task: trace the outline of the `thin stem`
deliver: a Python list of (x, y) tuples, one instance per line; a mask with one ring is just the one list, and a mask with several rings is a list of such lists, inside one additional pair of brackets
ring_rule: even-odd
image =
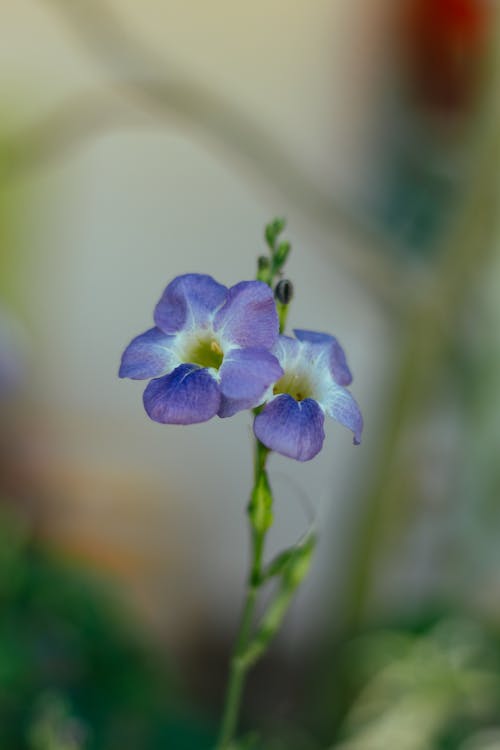
[[(224, 750), (229, 747), (236, 731), (246, 675), (251, 665), (242, 660), (242, 655), (246, 650), (250, 638), (255, 607), (258, 591), (264, 580), (262, 573), (262, 562), (267, 529), (259, 531), (252, 527), (252, 557), (244, 606), (237, 637), (230, 664), (230, 671), (224, 710), (219, 737), (216, 750)], [(256, 488), (261, 477), (265, 472), (265, 467), (269, 450), (257, 440), (255, 451), (254, 482)]]
[(271, 605), (262, 623), (256, 636), (248, 645), (245, 651), (241, 655), (239, 661), (241, 668), (248, 669), (254, 665), (267, 650), (271, 641), (276, 635), (280, 628), (284, 618), (289, 608), (291, 600), (295, 592), (294, 588), (290, 587), (283, 587)]
[(219, 750), (223, 750), (228, 747), (236, 731), (245, 679), (249, 666), (240, 660), (240, 653), (244, 650), (248, 640), (255, 607), (257, 591), (257, 586), (248, 586), (247, 594), (239, 632), (231, 660), (229, 680), (226, 695), (226, 699), (217, 748)]

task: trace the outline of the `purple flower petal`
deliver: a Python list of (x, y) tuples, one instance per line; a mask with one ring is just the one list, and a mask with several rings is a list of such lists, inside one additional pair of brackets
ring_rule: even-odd
[(314, 344), (327, 344), (331, 342), (334, 337), (329, 334), (300, 329), (294, 329), (294, 333), (297, 339), (301, 341), (307, 341)]
[(323, 428), (324, 416), (322, 410), (314, 399), (307, 399), (299, 402), (287, 394), (282, 394), (267, 404), (261, 413), (256, 416), (254, 423), (254, 432), (258, 439), (268, 448), (291, 458), (301, 461), (311, 460), (321, 450), (325, 436)]
[(175, 278), (166, 288), (155, 309), (154, 318), (155, 324), (163, 331), (168, 334), (175, 333), (185, 328), (206, 327), (216, 310), (223, 304), (226, 299), (228, 291), (226, 287), (218, 283), (210, 275), (194, 274), (187, 274)]
[(361, 441), (361, 436), (363, 428), (363, 418), (358, 405), (353, 396), (345, 389), (340, 387), (332, 392), (328, 399), (328, 403), (324, 404), (327, 413), (341, 424), (352, 431), (354, 436), (353, 441), (355, 445), (359, 445)]
[(272, 385), (282, 376), (283, 372), (276, 358), (265, 349), (254, 348), (230, 350), (225, 356), (223, 364), (220, 370), (220, 387), (222, 396), (221, 405), (218, 413), (220, 417), (229, 417), (241, 410), (255, 407), (261, 403), (268, 388)]
[(215, 315), (214, 330), (219, 332), (228, 341), (242, 347), (262, 347), (268, 349), (274, 345), (278, 336), (279, 325), (277, 313), (272, 291), (265, 283), (257, 281), (248, 281), (239, 283), (229, 289), (228, 297), (225, 303)]
[(118, 377), (124, 378), (141, 379), (156, 377), (173, 369), (179, 363), (172, 350), (172, 343), (175, 337), (166, 335), (157, 328), (153, 328), (134, 338), (123, 353)]
[(330, 347), (329, 362), (332, 375), (334, 379), (339, 385), (346, 386), (352, 382), (352, 375), (348, 366), (343, 349), (336, 338), (328, 334), (298, 329), (294, 329), (295, 336), (301, 341), (305, 341), (311, 343)]
[(151, 419), (160, 423), (179, 424), (185, 425), (207, 421), (217, 413), (220, 405), (220, 395), (219, 386), (207, 370), (190, 364), (184, 364), (177, 367), (171, 374), (151, 381), (146, 388), (143, 399), (145, 409)]

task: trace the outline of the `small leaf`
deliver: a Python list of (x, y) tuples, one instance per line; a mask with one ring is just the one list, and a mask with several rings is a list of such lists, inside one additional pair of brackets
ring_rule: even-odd
[(268, 579), (282, 574), (287, 565), (290, 561), (294, 554), (295, 549), (288, 549), (276, 556), (269, 564), (263, 574), (263, 579)]
[(294, 548), (293, 553), (288, 563), (285, 567), (283, 575), (285, 586), (291, 589), (296, 589), (302, 582), (309, 571), (316, 543), (316, 537), (310, 534), (302, 544)]
[(274, 260), (275, 266), (280, 269), (285, 263), (291, 250), (291, 246), (290, 242), (286, 241), (281, 243), (280, 243), (275, 253)]
[(286, 224), (285, 219), (278, 218), (268, 224), (265, 229), (265, 238), (269, 248), (273, 251), (275, 250), (276, 242), (279, 235), (284, 229)]

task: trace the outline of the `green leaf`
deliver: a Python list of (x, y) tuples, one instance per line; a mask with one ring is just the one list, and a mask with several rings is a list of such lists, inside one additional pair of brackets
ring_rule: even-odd
[(310, 534), (304, 542), (293, 549), (293, 554), (285, 567), (283, 573), (285, 586), (293, 590), (297, 588), (308, 574), (317, 540), (315, 536)]
[(291, 548), (285, 550), (277, 555), (269, 564), (263, 572), (263, 580), (265, 580), (282, 575), (284, 581), (285, 587), (296, 588), (302, 581), (306, 575), (309, 569), (312, 557), (316, 544), (316, 538), (310, 533), (304, 541)]
[(288, 549), (277, 555), (269, 564), (263, 573), (263, 579), (266, 580), (281, 575), (292, 558), (295, 552), (294, 548)]
[(278, 248), (276, 249), (274, 259), (275, 267), (279, 269), (284, 265), (286, 261), (291, 250), (291, 242), (286, 241), (279, 244)]
[(265, 231), (265, 238), (269, 248), (273, 251), (275, 250), (276, 242), (278, 237), (283, 231), (286, 225), (285, 219), (281, 218), (277, 218), (266, 226)]

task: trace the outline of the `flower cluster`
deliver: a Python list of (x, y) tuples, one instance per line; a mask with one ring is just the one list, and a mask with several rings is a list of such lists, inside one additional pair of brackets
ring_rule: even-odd
[(167, 287), (154, 311), (154, 327), (133, 339), (122, 355), (119, 377), (150, 380), (144, 392), (144, 406), (150, 418), (158, 422), (183, 425), (206, 421), (214, 416), (229, 417), (242, 410), (259, 407), (254, 423), (256, 437), (270, 449), (300, 461), (311, 460), (321, 449), (324, 438), (324, 413), (328, 414), (353, 432), (355, 444), (361, 440), (362, 416), (354, 399), (346, 388), (352, 379), (343, 351), (336, 339), (329, 335), (300, 330), (295, 331), (296, 339), (280, 335), (278, 317), (272, 290), (263, 281), (243, 281), (228, 289), (207, 275), (187, 274), (174, 279)]

